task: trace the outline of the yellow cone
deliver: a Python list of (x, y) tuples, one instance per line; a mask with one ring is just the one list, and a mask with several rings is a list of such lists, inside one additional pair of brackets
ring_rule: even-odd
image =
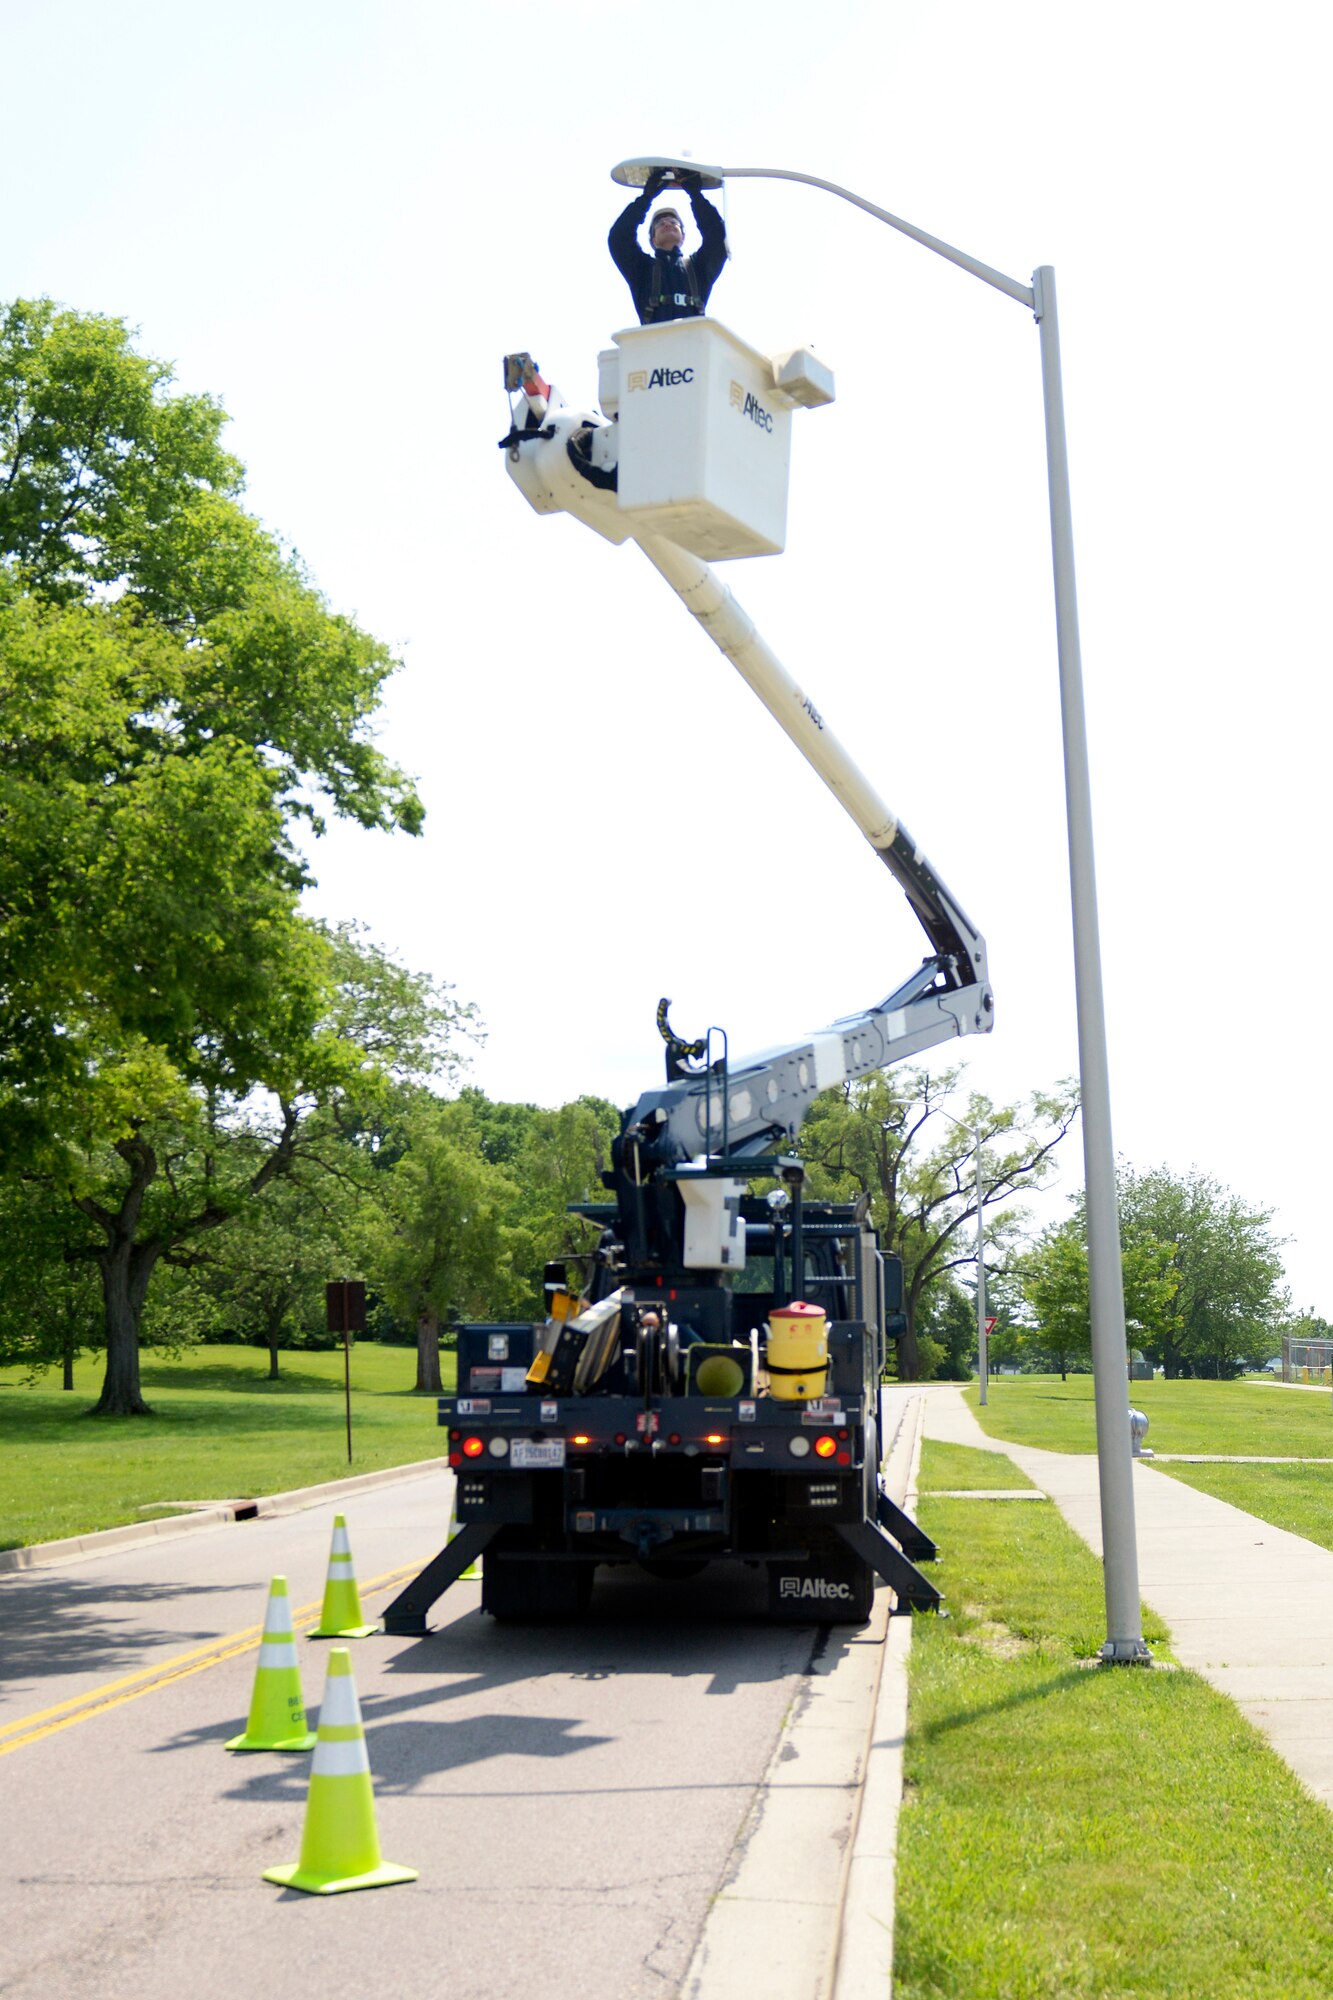
[(286, 1577), (275, 1576), (271, 1583), (248, 1720), (244, 1734), (228, 1741), (224, 1748), (231, 1750), (307, 1751), (316, 1743), (315, 1735), (307, 1729)]
[(415, 1880), (418, 1871), (383, 1862), (377, 1833), (372, 1786), (361, 1715), (348, 1650), (341, 1646), (331, 1650), (308, 1794), (299, 1862), (264, 1871), (264, 1879), (315, 1894), (330, 1894)]
[(378, 1633), (378, 1625), (364, 1623), (344, 1516), (338, 1513), (335, 1517), (326, 1584), (319, 1624), (307, 1634), (313, 1638), (361, 1638)]

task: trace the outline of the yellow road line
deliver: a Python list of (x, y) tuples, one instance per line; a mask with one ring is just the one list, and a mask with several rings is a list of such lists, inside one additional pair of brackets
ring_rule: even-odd
[[(189, 1653), (179, 1655), (154, 1668), (145, 1669), (43, 1710), (0, 1726), (0, 1758), (10, 1752), (197, 1673), (259, 1646), (264, 1628), (260, 1625), (249, 1627)], [(381, 1574), (360, 1585), (361, 1594), (368, 1595), (416, 1572), (414, 1565)], [(322, 1596), (292, 1611), (294, 1625), (320, 1611)]]

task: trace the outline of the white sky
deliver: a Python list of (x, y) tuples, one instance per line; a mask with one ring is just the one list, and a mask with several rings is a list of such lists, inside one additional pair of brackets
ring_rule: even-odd
[[(652, 1010), (664, 991), (684, 1032), (720, 1022), (743, 1053), (884, 997), (926, 949), (901, 896), (829, 796), (636, 552), (530, 511), (502, 472), (500, 356), (525, 346), (572, 400), (593, 402), (596, 351), (634, 317), (603, 241), (623, 199), (610, 165), (654, 150), (728, 164), (789, 166), (838, 181), (1021, 280), (1050, 262), (1059, 282), (1117, 1150), (1137, 1166), (1202, 1167), (1278, 1215), (1295, 1299), (1333, 1317), (1327, 1253), (1329, 1033), (1309, 1012), (1328, 977), (1328, 365), (1329, 11), (1322, 0), (1129, 0), (1113, 9), (1039, 0), (722, 4), (447, 7), (420, 0), (0, 2), (7, 181), (0, 297), (39, 294), (125, 317), (186, 386), (222, 396), (255, 511), (297, 546), (331, 600), (402, 651), (380, 741), (419, 778), (430, 815), (420, 842), (336, 830), (316, 853), (321, 912), (365, 919), (380, 940), (478, 1003), (490, 1034), (473, 1076), (490, 1094), (555, 1102), (588, 1089), (628, 1103), (661, 1072)], [(727, 200), (734, 259), (714, 291), (713, 312), (763, 352), (807, 342), (838, 371), (837, 405), (796, 417), (787, 553), (725, 568), (726, 581), (987, 935), (998, 1010), (994, 1036), (934, 1052), (1000, 1100), (1077, 1070), (1038, 341), (1028, 312), (831, 197), (777, 182), (733, 182)], [(1081, 1176), (1071, 1144), (1061, 1193)]]

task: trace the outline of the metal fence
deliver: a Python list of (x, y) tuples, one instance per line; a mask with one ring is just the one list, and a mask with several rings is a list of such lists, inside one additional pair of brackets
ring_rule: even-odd
[(1333, 1339), (1301, 1339), (1283, 1335), (1281, 1353), (1282, 1381), (1333, 1384)]

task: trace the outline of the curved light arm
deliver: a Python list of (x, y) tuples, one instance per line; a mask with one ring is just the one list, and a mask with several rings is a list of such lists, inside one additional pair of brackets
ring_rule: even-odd
[[(859, 208), (1029, 308), (1036, 310), (1033, 288), (998, 271), (845, 188), (826, 179), (793, 170), (769, 168), (727, 168), (701, 164), (691, 160), (648, 156), (620, 162), (611, 172), (611, 178), (620, 185), (636, 187), (645, 185), (653, 170), (665, 170), (674, 176), (691, 175), (704, 188), (716, 188), (729, 178), (775, 178), (802, 183), (833, 194)], [(667, 185), (679, 185), (677, 179)]]
[(747, 177), (777, 178), (806, 184), (837, 195), (1026, 306), (1035, 310), (1033, 289), (985, 264), (837, 184), (815, 176), (791, 170), (767, 168), (719, 168), (719, 172), (724, 179)]

